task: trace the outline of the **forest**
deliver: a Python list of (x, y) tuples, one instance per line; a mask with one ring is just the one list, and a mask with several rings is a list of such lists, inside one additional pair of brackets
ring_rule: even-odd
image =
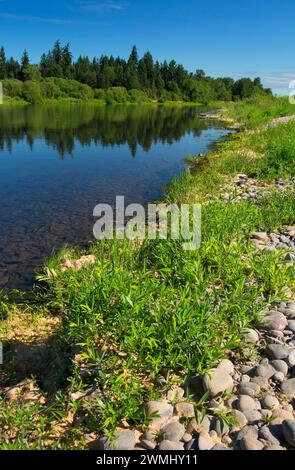
[(201, 68), (192, 73), (185, 69), (183, 65), (177, 64), (175, 60), (161, 62), (155, 61), (151, 53), (147, 52), (140, 58), (136, 46), (134, 46), (128, 59), (103, 55), (92, 59), (81, 54), (75, 62), (69, 44), (62, 45), (60, 41), (56, 41), (52, 49), (42, 55), (38, 64), (31, 63), (28, 51), (24, 51), (20, 62), (12, 57), (8, 59), (4, 47), (0, 48), (0, 79), (3, 84), (5, 94), (10, 97), (34, 103), (38, 103), (48, 99), (70, 98), (82, 100), (98, 99), (110, 103), (141, 102), (154, 100), (159, 102), (172, 101), (180, 101), (204, 104), (217, 100), (228, 101), (234, 101), (253, 97), (257, 95), (272, 94), (271, 90), (264, 88), (259, 77), (253, 80), (249, 78), (242, 78), (235, 80), (229, 77), (214, 78), (207, 75)]

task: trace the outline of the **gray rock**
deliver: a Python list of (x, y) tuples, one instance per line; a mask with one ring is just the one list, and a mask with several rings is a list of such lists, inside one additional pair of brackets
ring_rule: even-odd
[(280, 445), (280, 442), (270, 430), (268, 426), (266, 425), (259, 429), (259, 438), (264, 440), (268, 443), (272, 445)]
[(258, 408), (257, 404), (254, 400), (254, 399), (246, 395), (241, 395), (238, 400), (237, 403), (237, 409), (245, 414), (244, 412), (247, 410), (257, 410)]
[(290, 446), (295, 447), (295, 420), (288, 420), (284, 421), (282, 426), (283, 432), (284, 437)]
[(187, 433), (185, 433), (182, 438), (181, 441), (185, 443), (186, 443), (190, 442), (193, 438), (191, 434)]
[(280, 312), (275, 311), (271, 311), (264, 319), (262, 324), (264, 329), (268, 331), (271, 330), (275, 330), (282, 331), (288, 326), (288, 322), (284, 314)]
[(257, 240), (262, 243), (264, 244), (269, 243), (270, 240), (267, 233), (265, 232), (253, 232), (252, 237), (253, 239)]
[(281, 451), (286, 450), (286, 449), (278, 445), (269, 445), (271, 446), (267, 446), (264, 450), (269, 451)]
[(255, 372), (257, 377), (258, 376), (265, 377), (267, 379), (271, 378), (275, 373), (275, 369), (269, 364), (265, 364), (267, 365), (258, 365)]
[(274, 330), (270, 330), (272, 331), (268, 331), (268, 336), (270, 336), (281, 339), (282, 338), (284, 338), (285, 329), (283, 333), (283, 331)]
[(241, 379), (241, 383), (250, 383), (250, 377), (247, 375), (242, 375)]
[(214, 369), (210, 371), (210, 374), (206, 374), (203, 379), (204, 390), (210, 392), (211, 396), (215, 397), (215, 396), (226, 391), (231, 392), (233, 388), (233, 380), (231, 376), (226, 372), (222, 369)]
[(185, 393), (184, 389), (180, 387), (175, 387), (168, 391), (167, 396), (167, 400), (170, 401), (179, 401), (184, 397), (184, 393)]
[(177, 421), (168, 424), (161, 430), (163, 433), (163, 440), (166, 440), (175, 442), (180, 441), (185, 433), (185, 428), (182, 424)]
[(285, 380), (285, 374), (284, 376), (283, 372), (276, 372), (272, 378), (272, 380), (276, 382), (281, 383)]
[(221, 369), (222, 370), (230, 375), (233, 375), (235, 371), (234, 365), (233, 364), (230, 360), (226, 359), (224, 360), (222, 360), (217, 367), (217, 369)]
[(288, 329), (294, 333), (295, 333), (295, 320), (289, 320), (288, 323)]
[(290, 301), (288, 302), (287, 303), (287, 308), (295, 313), (295, 301)]
[(210, 450), (217, 451), (229, 451), (230, 449), (224, 445), (222, 444), (217, 444)]
[(258, 376), (258, 377), (251, 378), (251, 382), (255, 383), (259, 385), (262, 391), (265, 391), (269, 389), (269, 384), (268, 380), (264, 377), (262, 377)]
[(241, 383), (239, 387), (239, 394), (244, 395), (245, 395), (249, 396), (253, 398), (255, 397), (255, 393), (253, 389), (252, 388), (248, 386), (246, 386), (250, 384), (245, 384)]
[(175, 442), (167, 440), (164, 440), (159, 444), (158, 449), (162, 451), (177, 450), (184, 450), (184, 444), (180, 442)]
[(207, 433), (200, 433), (198, 439), (198, 448), (200, 451), (211, 450), (214, 446), (215, 444), (211, 438)]
[(249, 409), (248, 410), (244, 410), (244, 412), (243, 413), (247, 420), (249, 425), (257, 424), (260, 420), (261, 422), (262, 417), (261, 413), (257, 410), (253, 410)]
[(123, 431), (119, 432), (115, 432), (113, 438), (108, 438), (103, 441), (103, 449), (101, 450), (133, 450), (135, 446), (136, 442), (135, 433), (131, 431)]
[(149, 432), (150, 431), (146, 432), (145, 432), (142, 438), (144, 440), (150, 441), (154, 441), (155, 437), (155, 433)]
[(250, 436), (245, 436), (240, 442), (240, 447), (242, 450), (253, 451), (258, 451), (263, 449), (264, 447), (264, 446), (259, 440), (255, 439), (254, 439)]
[(259, 335), (257, 331), (253, 329), (249, 329), (249, 328), (243, 330), (243, 335), (245, 339), (248, 343), (256, 344), (259, 340)]
[(262, 398), (261, 403), (264, 408), (271, 410), (273, 410), (279, 407), (280, 405), (280, 404), (278, 400), (275, 396), (268, 394)]
[(289, 398), (294, 398), (295, 396), (295, 378), (291, 379), (290, 379), (284, 382), (281, 387), (281, 391)]
[(181, 417), (189, 418), (193, 418), (195, 416), (195, 412), (194, 405), (190, 403), (186, 402), (181, 402), (177, 404), (175, 408), (178, 416)]
[(293, 367), (295, 364), (295, 350), (293, 350), (293, 352), (292, 350), (286, 360), (287, 363), (289, 367)]
[(140, 443), (143, 448), (149, 450), (154, 450), (156, 448), (157, 444), (155, 441), (143, 440), (142, 439), (141, 443)]
[(257, 440), (258, 438), (258, 429), (256, 426), (248, 425), (239, 431), (239, 432), (236, 438), (237, 441), (239, 441), (247, 436), (250, 436), (253, 440)]
[(193, 450), (197, 450), (198, 449), (197, 440), (198, 439), (192, 439), (192, 440), (185, 444), (184, 446), (185, 450), (189, 451)]
[(223, 436), (228, 434), (229, 432), (229, 428), (226, 423), (224, 423), (221, 419), (217, 418), (214, 418), (210, 429), (216, 432), (218, 436)]
[(274, 360), (270, 362), (272, 366), (276, 371), (281, 372), (286, 376), (288, 373), (288, 367), (285, 361), (281, 360)]
[(287, 347), (283, 345), (277, 344), (269, 344), (266, 349), (266, 352), (268, 356), (272, 359), (275, 359), (282, 360), (287, 358), (290, 352), (290, 349)]
[(234, 426), (235, 429), (240, 429), (246, 426), (248, 423), (246, 416), (240, 411), (238, 410), (233, 410), (232, 412), (232, 416), (233, 418), (235, 423)]
[(145, 406), (146, 412), (148, 416), (155, 415), (156, 413), (157, 417), (152, 417), (151, 421), (151, 425), (155, 427), (159, 427), (164, 425), (173, 415), (173, 406), (169, 403), (165, 401), (149, 401)]
[(249, 375), (247, 376), (252, 377), (254, 376), (255, 368), (253, 365), (250, 365), (244, 364), (240, 366), (240, 370), (242, 374)]

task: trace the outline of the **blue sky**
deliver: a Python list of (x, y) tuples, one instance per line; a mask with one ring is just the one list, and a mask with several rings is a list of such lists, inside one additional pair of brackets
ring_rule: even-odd
[(74, 55), (85, 54), (98, 56), (103, 53), (127, 57), (133, 44), (137, 44), (140, 54), (149, 49), (157, 60), (174, 59), (192, 71), (202, 67), (208, 74), (215, 76), (262, 76), (265, 85), (272, 87), (279, 94), (288, 94), (288, 82), (295, 79), (294, 51), (290, 48), (293, 40), (295, 9), (295, 0), (248, 0), (244, 2), (230, 0), (226, 1), (218, 0), (85, 0), (0, 0), (0, 44), (4, 45), (8, 55), (14, 55), (18, 59), (26, 46), (33, 61), (38, 61), (42, 52), (48, 50), (56, 39), (70, 43)]

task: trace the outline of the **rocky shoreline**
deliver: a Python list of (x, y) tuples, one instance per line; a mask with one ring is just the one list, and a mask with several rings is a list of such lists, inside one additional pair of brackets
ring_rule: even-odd
[[(162, 400), (149, 402), (145, 404), (146, 413), (150, 418), (150, 424), (144, 434), (138, 429), (127, 428), (118, 429), (113, 439), (103, 436), (89, 444), (92, 449), (99, 450), (202, 450), (289, 450), (295, 449), (295, 415), (294, 410), (295, 386), (295, 301), (284, 302), (263, 313), (260, 330), (245, 330), (243, 333), (249, 345), (255, 344), (261, 352), (262, 360), (241, 363), (226, 359), (220, 362), (218, 366), (202, 377), (196, 374), (189, 382), (181, 387), (173, 387)], [(208, 400), (206, 407), (207, 413), (198, 410), (198, 404), (204, 393)]]

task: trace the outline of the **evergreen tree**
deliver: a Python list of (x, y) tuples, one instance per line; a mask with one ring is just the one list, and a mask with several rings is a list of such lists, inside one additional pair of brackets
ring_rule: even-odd
[(4, 79), (7, 78), (7, 67), (5, 50), (3, 46), (0, 49), (0, 79)]
[(20, 77), (24, 82), (26, 79), (26, 70), (29, 66), (30, 65), (30, 61), (29, 56), (27, 50), (24, 50), (21, 60), (21, 68), (20, 73)]

